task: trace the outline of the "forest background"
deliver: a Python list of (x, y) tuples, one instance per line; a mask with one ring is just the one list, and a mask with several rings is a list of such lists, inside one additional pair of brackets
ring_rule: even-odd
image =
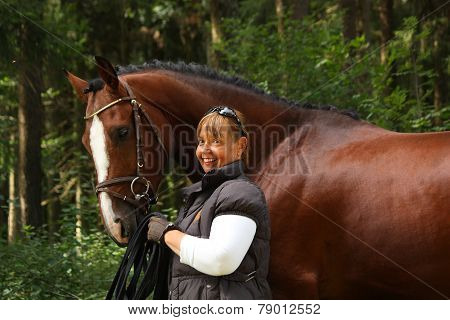
[[(400, 132), (450, 131), (450, 107), (448, 98), (449, 56), (449, 1), (395, 0), (161, 0), (102, 0), (84, 1), (62, 0), (0, 0), (0, 188), (0, 299), (103, 299), (125, 249), (118, 248), (106, 235), (98, 215), (93, 163), (81, 144), (84, 107), (76, 98), (63, 73), (64, 68), (85, 79), (97, 77), (93, 54), (102, 56), (119, 65), (138, 64), (153, 60), (196, 62), (231, 75), (238, 75), (256, 84), (268, 92), (304, 103), (324, 104), (358, 111), (361, 118), (385, 128)], [(190, 182), (181, 172), (173, 172), (166, 177), (159, 203), (155, 209), (174, 217), (180, 204), (177, 189)]]

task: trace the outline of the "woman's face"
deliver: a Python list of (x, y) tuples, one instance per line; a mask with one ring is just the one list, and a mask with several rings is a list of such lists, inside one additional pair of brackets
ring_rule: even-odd
[(222, 138), (207, 137), (206, 131), (203, 127), (198, 138), (198, 145), (196, 151), (196, 155), (205, 173), (215, 168), (219, 168), (241, 158), (242, 154), (245, 149), (247, 141), (246, 137), (240, 137), (237, 141), (233, 141), (231, 135), (223, 133)]

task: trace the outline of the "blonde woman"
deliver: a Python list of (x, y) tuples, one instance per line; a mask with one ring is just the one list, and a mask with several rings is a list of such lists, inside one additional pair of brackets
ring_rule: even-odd
[(226, 106), (218, 106), (210, 109), (200, 121), (197, 129), (198, 143), (196, 155), (205, 173), (201, 180), (183, 189), (184, 204), (174, 225), (162, 217), (152, 217), (149, 223), (148, 239), (163, 242), (173, 251), (169, 289), (169, 299), (271, 299), (271, 294), (267, 279), (269, 259), (270, 222), (265, 197), (259, 187), (248, 179), (243, 172), (248, 146), (248, 135), (244, 126), (242, 114)]

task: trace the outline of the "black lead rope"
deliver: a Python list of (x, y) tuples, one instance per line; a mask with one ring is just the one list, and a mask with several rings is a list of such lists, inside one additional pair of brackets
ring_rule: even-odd
[[(121, 263), (109, 290), (106, 297), (107, 300), (145, 300), (153, 291), (153, 300), (160, 300), (168, 298), (168, 278), (169, 260), (170, 254), (169, 249), (158, 243), (147, 240), (148, 223), (153, 214), (149, 214), (142, 220), (133, 236), (129, 242), (127, 249), (122, 259)], [(133, 267), (133, 277), (127, 282)]]

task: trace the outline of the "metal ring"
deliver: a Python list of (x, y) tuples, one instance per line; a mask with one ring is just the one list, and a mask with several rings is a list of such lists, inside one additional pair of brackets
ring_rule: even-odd
[(137, 165), (140, 169), (141, 168), (145, 165), (141, 162), (138, 162)]
[(133, 99), (129, 102), (134, 106), (135, 106), (139, 108), (142, 106), (137, 100)]
[[(139, 197), (143, 197), (141, 196), (148, 194), (148, 192), (150, 188), (150, 181), (143, 177), (137, 177), (133, 179), (131, 183), (131, 191), (135, 198)], [(142, 193), (141, 194), (137, 193), (134, 192), (134, 185), (137, 180), (141, 179), (145, 180), (146, 186), (146, 190)]]

